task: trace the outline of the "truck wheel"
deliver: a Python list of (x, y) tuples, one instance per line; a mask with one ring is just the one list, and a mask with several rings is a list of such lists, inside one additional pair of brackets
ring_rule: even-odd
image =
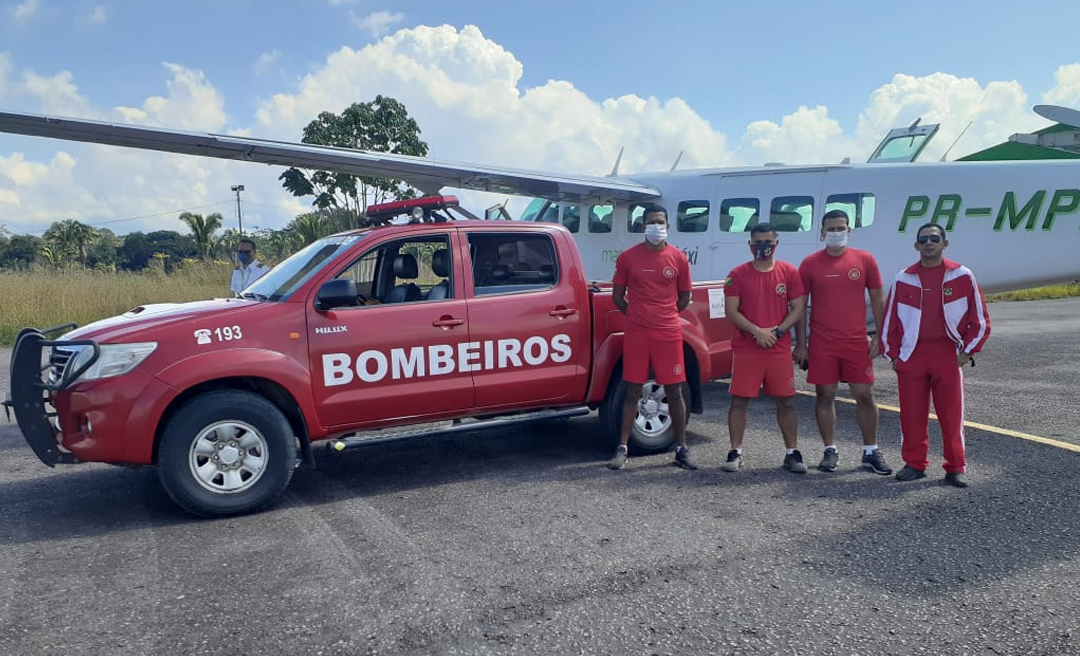
[[(644, 454), (662, 452), (670, 448), (675, 441), (675, 432), (663, 386), (652, 380), (644, 384), (628, 445), (630, 452), (638, 454)], [(600, 410), (601, 420), (605, 432), (617, 441), (621, 425), (621, 414), (627, 391), (627, 384), (621, 379), (613, 381)], [(690, 397), (690, 388), (688, 383), (684, 382), (682, 388), (684, 402), (688, 404)], [(687, 423), (689, 423), (689, 411), (687, 411)]]
[(288, 422), (278, 408), (262, 396), (240, 390), (220, 390), (202, 394), (189, 400), (172, 417), (162, 434), (158, 455), (158, 477), (164, 489), (177, 504), (193, 514), (204, 516), (226, 516), (252, 511), (275, 499), (288, 485), (295, 467), (296, 441)]

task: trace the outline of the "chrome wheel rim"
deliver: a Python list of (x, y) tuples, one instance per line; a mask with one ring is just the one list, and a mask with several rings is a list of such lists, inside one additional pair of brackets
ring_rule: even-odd
[(265, 471), (268, 463), (268, 447), (266, 438), (253, 426), (242, 421), (230, 420), (212, 424), (201, 431), (193, 441), (189, 454), (189, 467), (194, 480), (204, 489), (217, 494), (233, 494), (245, 491), (255, 485)]
[(641, 440), (648, 443), (661, 444), (667, 441), (666, 434), (672, 427), (673, 423), (669, 410), (668, 401), (664, 387), (653, 381), (644, 384), (641, 398), (638, 404), (638, 412), (634, 420), (634, 429)]

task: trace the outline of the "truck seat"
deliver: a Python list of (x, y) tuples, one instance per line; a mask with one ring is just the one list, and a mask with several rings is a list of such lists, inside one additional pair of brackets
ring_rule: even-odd
[(448, 279), (450, 275), (450, 259), (448, 250), (444, 248), (433, 252), (431, 264), (433, 273), (443, 279), (428, 291), (426, 299), (431, 300), (440, 300), (449, 298), (450, 294), (450, 283)]
[[(406, 282), (396, 286), (383, 298), (383, 303), (394, 303), (418, 301), (422, 299), (422, 292), (416, 284), (411, 282)], [(395, 256), (393, 263), (394, 274), (396, 278), (407, 280), (415, 280), (418, 276), (418, 265), (413, 255), (406, 253)]]

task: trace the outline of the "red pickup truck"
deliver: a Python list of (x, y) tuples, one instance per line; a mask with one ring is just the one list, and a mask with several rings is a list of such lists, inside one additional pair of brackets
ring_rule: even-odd
[[(620, 374), (624, 316), (613, 307), (609, 286), (586, 281), (580, 255), (570, 234), (558, 225), (467, 220), (378, 227), (321, 238), (277, 266), (235, 298), (172, 305), (146, 305), (50, 339), (65, 328), (21, 331), (12, 354), (10, 406), (23, 435), (45, 465), (88, 461), (157, 466), (160, 482), (177, 504), (195, 514), (213, 516), (249, 512), (273, 500), (285, 489), (297, 465), (313, 465), (312, 444), (326, 439), (334, 449), (410, 436), (448, 430), (473, 430), (487, 425), (584, 414), (598, 407), (603, 428), (615, 438), (625, 391)], [(682, 313), (690, 411), (702, 413), (702, 383), (730, 373), (732, 325), (710, 313), (710, 286), (694, 286), (692, 305)], [(631, 444), (638, 453), (667, 449), (674, 439), (662, 386), (646, 385)]]

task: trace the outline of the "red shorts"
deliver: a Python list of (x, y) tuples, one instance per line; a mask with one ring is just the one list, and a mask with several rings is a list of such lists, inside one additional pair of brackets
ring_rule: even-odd
[[(622, 379), (630, 383), (643, 384), (653, 378), (658, 384), (665, 385), (685, 382), (685, 372), (682, 339), (670, 340), (658, 340), (646, 331), (630, 330), (624, 334)], [(654, 375), (650, 377), (650, 368)]]
[(874, 369), (869, 353), (869, 343), (863, 340), (858, 341), (811, 343), (808, 354), (807, 382), (816, 385), (832, 385), (842, 382), (852, 384), (872, 384), (874, 380)]
[(762, 386), (767, 395), (775, 397), (789, 397), (795, 395), (794, 376), (794, 368), (790, 352), (785, 349), (778, 352), (746, 350), (739, 349), (733, 351), (732, 371), (730, 394), (734, 396), (753, 398), (758, 396)]

